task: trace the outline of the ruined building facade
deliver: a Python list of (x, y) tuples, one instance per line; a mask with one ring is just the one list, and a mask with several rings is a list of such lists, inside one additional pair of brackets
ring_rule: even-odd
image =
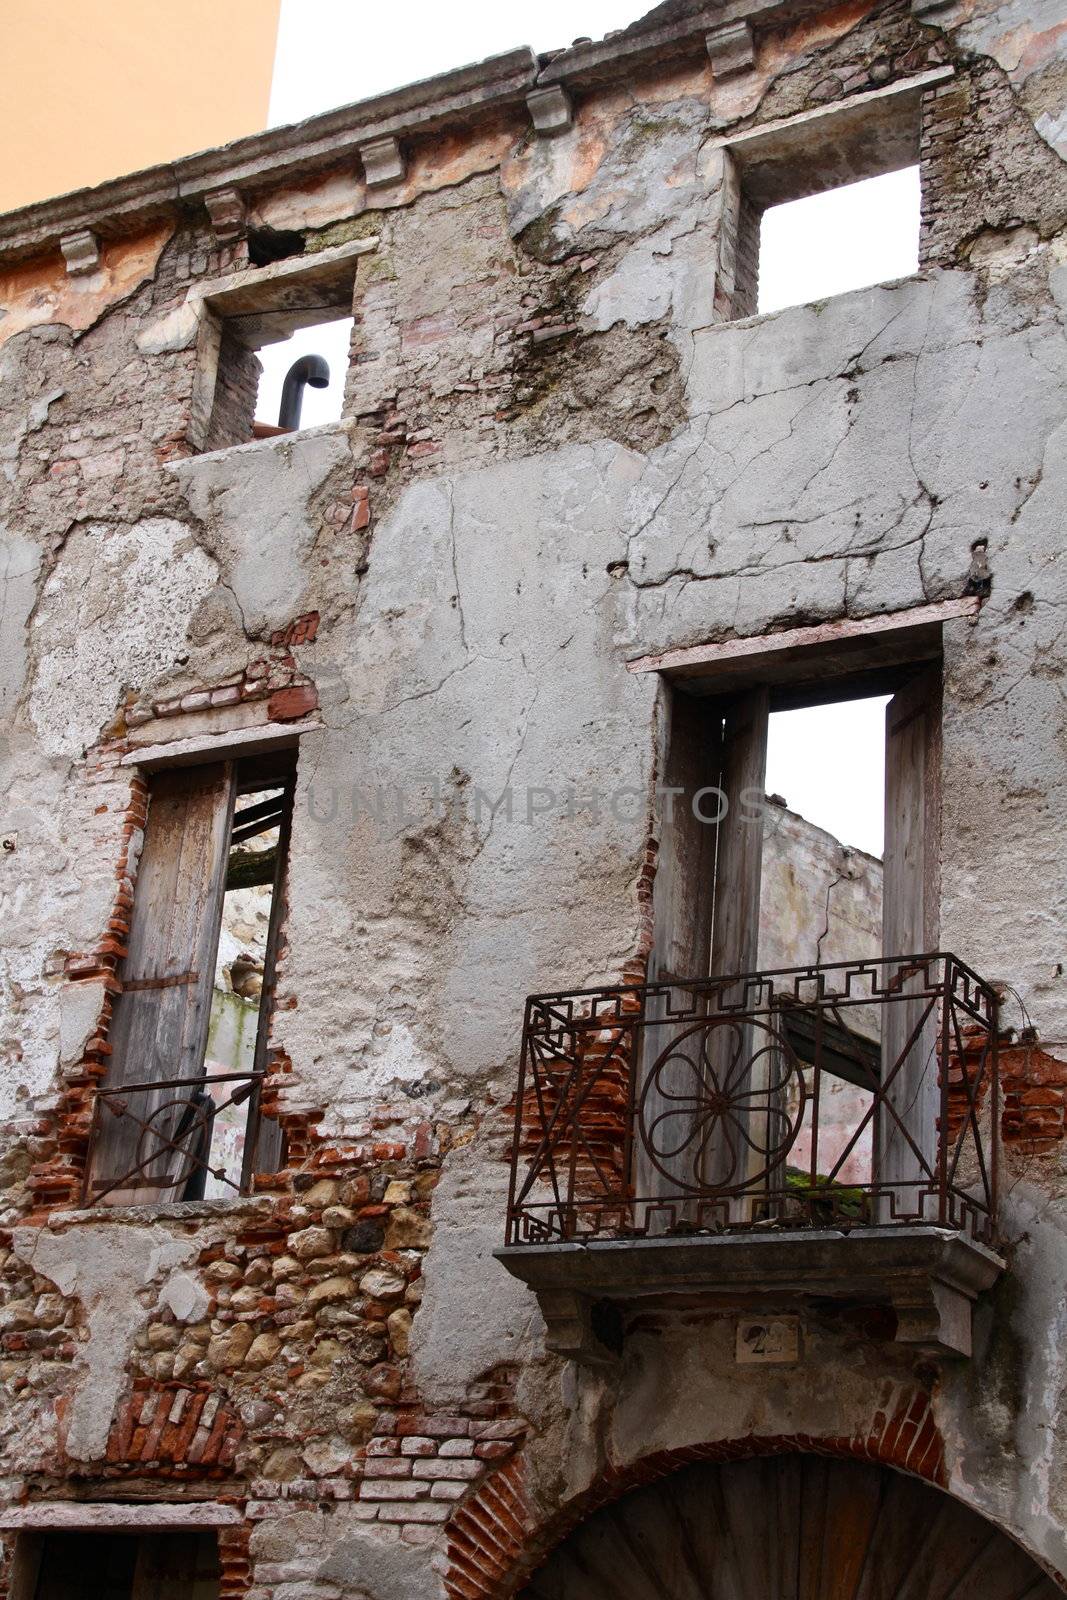
[[(0, 1586), (11, 1600), (99, 1592), (283, 1600), (746, 1595), (1050, 1596), (1067, 1588), (1065, 867), (1063, 310), (1066, 297), (1062, 18), (991, 0), (733, 0), (715, 7), (670, 0), (629, 30), (540, 59), (524, 49), (375, 100), (0, 218), (0, 430), (3, 1010), (0, 1032)], [(884, 937), (862, 923), (856, 863), (812, 895), (776, 856), (758, 932), (769, 810), (761, 802), (766, 718), (775, 708), (877, 689), (889, 702)], [(921, 261), (913, 277), (758, 316), (759, 217), (770, 204), (919, 162)], [(354, 316), (341, 421), (284, 433), (252, 425), (260, 347), (302, 326)], [(850, 1150), (842, 1107), (866, 1118)]]

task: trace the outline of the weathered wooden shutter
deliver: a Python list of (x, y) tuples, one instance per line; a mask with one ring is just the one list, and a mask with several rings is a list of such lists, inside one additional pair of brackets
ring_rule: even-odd
[[(105, 1096), (100, 1106), (91, 1191), (100, 1194), (121, 1178), (122, 1182), (103, 1196), (111, 1203), (137, 1203), (165, 1194), (180, 1199), (179, 1177), (189, 1164), (180, 1151), (167, 1151), (164, 1140), (178, 1129), (183, 1102), (203, 1073), (235, 791), (233, 762), (166, 771), (152, 780), (144, 847), (136, 885), (128, 954), (119, 973), (124, 988), (117, 1000), (111, 1035), (112, 1055), (106, 1088), (140, 1084), (161, 1085), (122, 1096), (127, 1115), (112, 1116)], [(191, 1080), (187, 1089), (162, 1087), (173, 1079)], [(142, 1123), (154, 1130), (142, 1138)]]
[[(883, 952), (886, 959), (936, 951), (939, 938), (940, 863), (941, 671), (935, 666), (922, 671), (893, 697), (886, 709), (886, 790), (883, 910)], [(923, 1163), (936, 1166), (939, 1091), (937, 1049), (938, 1015), (935, 1007), (924, 1021), (928, 1003), (917, 998), (893, 1002), (882, 1007), (882, 1075), (886, 1099), (893, 1108), (881, 1110), (878, 1132), (878, 1174), (882, 1184), (913, 1184), (922, 1178)], [(930, 1210), (913, 1188), (902, 1187), (885, 1195), (880, 1213), (888, 1222), (893, 1201), (898, 1213), (923, 1215)], [(926, 974), (910, 975), (906, 967), (887, 973), (903, 994), (923, 983)], [(897, 1064), (914, 1030), (922, 1028), (899, 1069)]]
[[(713, 912), (716, 827), (700, 820), (692, 804), (699, 791), (719, 785), (722, 766), (722, 710), (716, 702), (698, 699), (669, 688), (670, 712), (662, 787), (674, 797), (665, 803), (654, 887), (654, 941), (647, 972), (651, 984), (708, 976)], [(678, 1197), (678, 1177), (684, 1180), (692, 1165), (691, 1152), (681, 1151), (677, 1159), (660, 1155), (654, 1162), (638, 1142), (636, 1188), (641, 1197)], [(650, 999), (642, 1059), (642, 1077), (650, 1072), (671, 1036), (660, 1024), (668, 1009), (666, 997)], [(649, 1130), (672, 1108), (667, 1096), (673, 1089), (686, 1093), (685, 1078), (675, 1086), (669, 1067), (658, 1074), (643, 1102), (643, 1125)], [(715, 815), (714, 796), (705, 797), (704, 815)], [(674, 1143), (672, 1136), (656, 1143), (659, 1150)]]
[[(751, 973), (757, 969), (764, 826), (764, 804), (770, 697), (766, 687), (757, 687), (734, 697), (726, 706), (721, 784), (728, 806), (718, 829), (711, 977)], [(759, 1162), (754, 1150), (738, 1138), (739, 1125), (758, 1141), (766, 1136), (766, 1128), (752, 1126), (757, 1118), (766, 1123), (767, 1111), (737, 1097), (766, 1087), (770, 1064), (764, 1056), (753, 1064), (753, 1031), (742, 1023), (721, 1027), (709, 1038), (708, 1055), (720, 1086), (727, 1086), (734, 1101), (731, 1116), (718, 1124), (718, 1150), (709, 1147), (709, 1175), (732, 1186), (744, 1181)], [(732, 985), (719, 992), (718, 1006), (748, 1004), (743, 985)], [(748, 1219), (748, 1201), (737, 1201), (730, 1207), (733, 1221)]]
[[(665, 783), (685, 790), (674, 802), (672, 824), (664, 827), (655, 888), (655, 941), (650, 968), (651, 979), (727, 976), (756, 968), (763, 834), (763, 806), (769, 699), (766, 688), (757, 688), (723, 701), (693, 700), (675, 691)], [(646, 1092), (643, 1121), (647, 1130), (663, 1112), (674, 1110), (660, 1145), (678, 1149), (677, 1157), (638, 1167), (639, 1192), (651, 1195), (678, 1194), (676, 1178), (689, 1184), (722, 1180), (730, 1164), (730, 1152), (686, 1138), (677, 1099), (696, 1092), (696, 1076), (687, 1058), (700, 1068), (701, 1051), (720, 1080), (725, 1076), (737, 1037), (729, 1029), (715, 1029), (705, 1038), (697, 1031), (656, 1075), (660, 1093)], [(642, 1066), (646, 1080), (669, 1041), (668, 1029), (652, 1027)], [(721, 788), (724, 799), (708, 794), (698, 804), (702, 818), (721, 817), (716, 826), (694, 814), (694, 798), (702, 788)], [(741, 990), (731, 989), (724, 999), (741, 999)]]
[[(649, 964), (649, 982), (707, 976), (710, 957), (714, 883), (716, 828), (699, 819), (693, 808), (693, 797), (702, 789), (718, 786), (722, 768), (722, 713), (716, 703), (673, 692), (663, 783), (665, 791), (676, 791), (663, 823), (654, 890), (654, 941)], [(705, 815), (714, 813), (713, 798), (704, 806)]]
[(764, 828), (764, 797), (770, 697), (765, 686), (735, 696), (726, 705), (721, 785), (729, 805), (718, 830), (715, 882), (715, 901), (711, 964), (712, 977), (755, 971), (758, 961), (758, 938)]

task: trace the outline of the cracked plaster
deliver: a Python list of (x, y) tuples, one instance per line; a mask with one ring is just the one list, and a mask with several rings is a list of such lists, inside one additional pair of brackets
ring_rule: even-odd
[(60, 1295), (80, 1301), (88, 1340), (79, 1348), (78, 1373), (62, 1423), (64, 1449), (72, 1460), (93, 1461), (103, 1457), (115, 1408), (125, 1386), (126, 1350), (147, 1314), (136, 1292), (173, 1272), (198, 1252), (196, 1239), (174, 1239), (164, 1228), (118, 1229), (103, 1225), (79, 1228), (74, 1235), (42, 1230), (17, 1230), (13, 1238), (14, 1252), (38, 1273), (54, 1282)]

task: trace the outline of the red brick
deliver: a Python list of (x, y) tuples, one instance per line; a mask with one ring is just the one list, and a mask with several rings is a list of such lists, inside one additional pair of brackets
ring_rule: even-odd
[(275, 721), (298, 720), (317, 708), (318, 704), (317, 692), (313, 685), (298, 685), (276, 691), (268, 700), (268, 716)]

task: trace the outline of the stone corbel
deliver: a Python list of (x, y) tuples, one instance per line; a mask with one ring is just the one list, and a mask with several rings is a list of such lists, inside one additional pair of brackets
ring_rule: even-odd
[(217, 241), (221, 244), (232, 242), (243, 234), (246, 225), (247, 211), (243, 198), (237, 189), (230, 187), (217, 190), (205, 195), (204, 200)]
[(913, 1290), (893, 1295), (893, 1305), (897, 1318), (896, 1342), (915, 1346), (933, 1356), (971, 1356), (973, 1298), (949, 1284), (934, 1280), (925, 1286), (925, 1292), (917, 1296)]
[(611, 1365), (619, 1351), (605, 1342), (594, 1326), (594, 1302), (590, 1297), (565, 1289), (540, 1289), (537, 1295), (539, 1307), (546, 1323), (545, 1345), (549, 1351), (585, 1365)]
[(573, 126), (573, 109), (571, 100), (561, 85), (531, 91), (527, 96), (527, 103), (535, 130), (541, 137), (555, 137), (567, 131)]
[(706, 44), (716, 81), (731, 77), (752, 69), (755, 61), (754, 37), (751, 25), (744, 21), (725, 24), (712, 30), (706, 36)]
[(74, 276), (91, 274), (99, 269), (101, 262), (98, 241), (92, 230), (84, 229), (61, 236), (60, 244), (61, 250), (65, 260), (68, 274)]
[(398, 139), (394, 136), (387, 136), (361, 145), (359, 151), (368, 188), (383, 187), (401, 181), (405, 175), (405, 163)]

